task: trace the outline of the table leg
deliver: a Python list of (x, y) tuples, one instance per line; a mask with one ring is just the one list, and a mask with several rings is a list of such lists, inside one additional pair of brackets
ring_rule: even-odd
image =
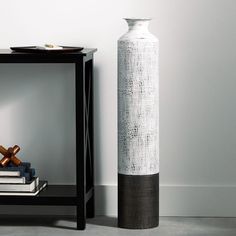
[(85, 139), (85, 135), (86, 130), (85, 123), (85, 104), (86, 100), (85, 93), (85, 63), (83, 58), (75, 64), (75, 86), (76, 92), (75, 90), (76, 98), (76, 177), (77, 195), (78, 199), (77, 208), (76, 215), (77, 213), (77, 229), (81, 230), (85, 229), (86, 225), (86, 160)]
[[(90, 60), (86, 62), (85, 69), (86, 73), (85, 76), (87, 104), (87, 137), (87, 163), (86, 167), (87, 175), (87, 186), (89, 189), (93, 188), (94, 190), (94, 101), (93, 74), (93, 60)], [(87, 205), (87, 217), (92, 219), (95, 215), (95, 199), (94, 192), (96, 191), (93, 191), (92, 197), (88, 200)]]

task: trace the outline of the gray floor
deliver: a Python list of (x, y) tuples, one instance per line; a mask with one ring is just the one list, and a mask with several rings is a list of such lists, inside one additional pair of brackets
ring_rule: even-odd
[(132, 230), (120, 229), (116, 227), (117, 218), (102, 217), (98, 217), (88, 220), (87, 229), (84, 231), (78, 231), (74, 230), (75, 224), (75, 220), (67, 218), (60, 220), (49, 217), (34, 218), (36, 217), (16, 217), (0, 217), (0, 235), (13, 236), (13, 235), (22, 236), (48, 236), (53, 235), (57, 236), (64, 235), (81, 235), (90, 236), (94, 235), (101, 236), (103, 235), (110, 236), (122, 235), (127, 236), (174, 236), (174, 235), (181, 236), (202, 236), (200, 235), (209, 236), (236, 236), (236, 218), (195, 218), (173, 217), (162, 217), (160, 220), (160, 226), (157, 228), (145, 230)]

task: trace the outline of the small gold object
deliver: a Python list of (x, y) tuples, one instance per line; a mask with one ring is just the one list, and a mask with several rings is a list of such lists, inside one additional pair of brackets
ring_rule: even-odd
[(45, 44), (45, 47), (49, 48), (53, 48), (58, 47), (57, 45), (49, 44)]
[(15, 155), (20, 151), (20, 147), (18, 145), (14, 145), (16, 146), (10, 147), (7, 149), (2, 146), (0, 146), (0, 153), (4, 156), (0, 161), (0, 165), (4, 167), (6, 167), (11, 161), (14, 165), (19, 166), (21, 164), (21, 160), (16, 157)]

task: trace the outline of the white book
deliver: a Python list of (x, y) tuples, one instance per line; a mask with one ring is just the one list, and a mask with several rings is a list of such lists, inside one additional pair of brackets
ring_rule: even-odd
[(4, 176), (0, 177), (0, 184), (15, 184), (13, 183), (20, 184), (25, 184), (26, 182), (26, 181), (25, 177), (17, 177), (7, 176)]
[(14, 177), (20, 176), (20, 171), (0, 171), (0, 176), (16, 176)]
[(0, 184), (0, 191), (2, 192), (6, 191), (4, 192), (32, 192), (37, 186), (38, 188), (39, 183), (39, 179), (38, 177), (34, 177), (32, 181), (28, 183), (24, 184)]
[(47, 186), (47, 181), (39, 181), (39, 183), (38, 187), (37, 187), (31, 192), (0, 192), (0, 196), (35, 196), (42, 190)]

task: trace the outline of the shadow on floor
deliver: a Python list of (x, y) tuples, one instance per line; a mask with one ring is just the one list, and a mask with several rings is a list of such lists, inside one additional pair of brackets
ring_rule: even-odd
[(102, 217), (96, 217), (91, 219), (87, 219), (87, 223), (89, 224), (101, 226), (111, 227), (115, 227), (116, 229), (117, 225), (117, 218), (113, 217), (104, 217), (100, 216)]
[(10, 227), (19, 226), (41, 226), (59, 228), (73, 230), (77, 229), (76, 228), (76, 218), (72, 216), (28, 216), (30, 215), (24, 216), (11, 216), (7, 216), (4, 215), (0, 216), (0, 226), (12, 226)]
[[(58, 228), (75, 230), (76, 228), (76, 218), (72, 216), (31, 216), (27, 215), (23, 216), (18, 215), (20, 216), (13, 215), (15, 216), (7, 215), (0, 215), (0, 226), (12, 226), (10, 227), (18, 226), (38, 226), (51, 227)], [(117, 218), (113, 217), (97, 217), (93, 218), (87, 219), (87, 224), (109, 227), (117, 227)]]

